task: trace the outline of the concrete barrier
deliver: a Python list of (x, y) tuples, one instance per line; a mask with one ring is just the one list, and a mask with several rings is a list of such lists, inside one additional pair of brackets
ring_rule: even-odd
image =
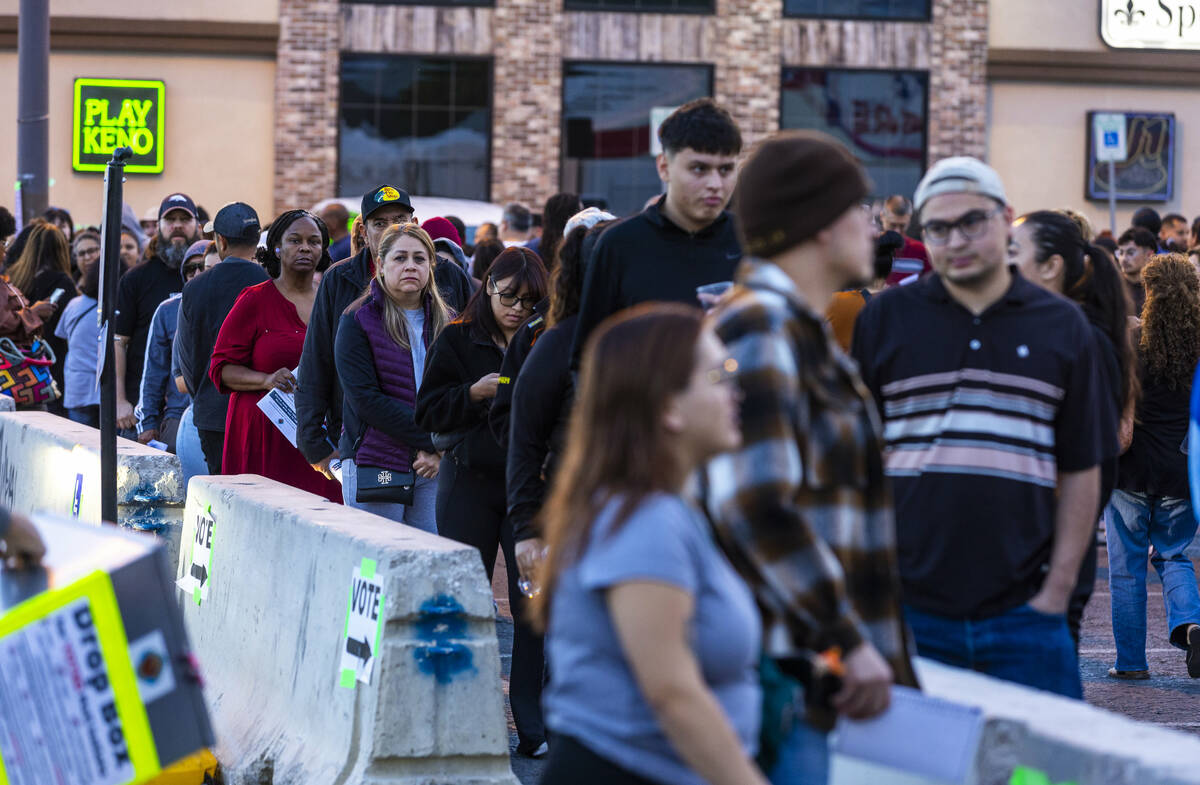
[[(0, 503), (22, 512), (45, 510), (99, 525), (101, 519), (100, 462), (100, 431), (46, 412), (13, 412), (0, 415)], [(169, 559), (177, 559), (185, 493), (178, 457), (128, 440), (117, 438), (117, 485), (118, 523), (135, 530), (153, 533), (166, 541)]]
[(15, 411), (15, 401), (11, 396), (0, 394), (0, 412), (11, 412)]
[[(1009, 785), (1018, 766), (1044, 774), (1047, 782), (1085, 785), (1200, 785), (1200, 738), (1131, 719), (1076, 701), (919, 658), (916, 664), (925, 693), (960, 704), (979, 707), (984, 715), (984, 726), (971, 777), (966, 781), (971, 785)], [(841, 758), (834, 763), (833, 785), (865, 785), (869, 783), (927, 783)]]
[[(185, 620), (204, 675), (224, 781), (230, 785), (314, 783), (325, 785), (423, 784), (517, 785), (508, 763), (508, 742), (491, 590), (475, 550), (253, 475), (195, 478), (189, 483), (183, 541), (190, 544), (198, 531), (212, 558), (206, 560), (207, 599), (185, 602)], [(376, 658), (370, 683), (339, 684), (347, 634), (352, 571), (365, 559), (374, 560), (383, 591), (381, 634), (372, 651)], [(185, 578), (194, 555), (184, 546), (177, 575)]]

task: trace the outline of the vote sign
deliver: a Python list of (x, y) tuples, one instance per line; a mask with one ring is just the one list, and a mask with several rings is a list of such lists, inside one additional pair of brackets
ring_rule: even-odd
[(164, 168), (165, 86), (163, 81), (79, 78), (75, 82), (74, 91), (72, 163), (75, 171), (103, 171), (115, 148), (128, 147), (134, 152), (124, 168), (127, 173), (162, 173)]
[(353, 688), (356, 682), (370, 683), (381, 640), (384, 597), (382, 580), (376, 572), (376, 561), (364, 558), (359, 566), (353, 568), (346, 624), (341, 647), (339, 683), (342, 687)]
[(196, 517), (191, 535), (190, 542), (185, 542), (189, 555), (185, 563), (185, 574), (176, 581), (176, 585), (186, 593), (192, 596), (197, 605), (208, 598), (209, 589), (211, 585), (212, 556), (215, 530), (215, 522), (210, 507)]

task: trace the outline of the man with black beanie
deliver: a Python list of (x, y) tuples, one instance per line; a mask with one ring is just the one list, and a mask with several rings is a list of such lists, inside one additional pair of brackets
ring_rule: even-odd
[(221, 328), (235, 302), (245, 288), (267, 281), (270, 276), (255, 260), (261, 229), (257, 212), (247, 204), (235, 201), (219, 210), (212, 223), (216, 247), (221, 263), (193, 279), (184, 287), (178, 317), (174, 349), (186, 385), (193, 398), (193, 417), (210, 474), (220, 474), (221, 470), (229, 395), (221, 393), (213, 384), (208, 373), (214, 346)]
[[(338, 458), (342, 418), (342, 393), (334, 358), (334, 344), (338, 322), (345, 309), (363, 293), (374, 275), (379, 243), (383, 235), (392, 225), (415, 221), (414, 209), (407, 191), (391, 185), (380, 185), (363, 196), (360, 215), (364, 223), (367, 242), (361, 252), (330, 267), (322, 277), (308, 326), (298, 374), (299, 384), (295, 394), (298, 421), (297, 440), (299, 448), (314, 469), (333, 479), (330, 463)], [(471, 294), (470, 279), (457, 264), (435, 264), (434, 279), (448, 307), (460, 314)]]
[[(763, 616), (765, 652), (783, 673), (803, 678), (816, 653), (839, 649), (844, 670), (839, 690), (821, 700), (813, 683), (807, 706), (796, 705), (796, 720), (778, 749), (763, 749), (759, 759), (773, 783), (826, 782), (829, 756), (826, 734), (839, 713), (855, 720), (877, 716), (888, 707), (892, 682), (916, 685), (901, 609), (893, 514), (882, 468), (880, 425), (873, 405), (852, 364), (830, 338), (822, 317), (835, 292), (870, 281), (873, 270), (872, 228), (861, 200), (870, 192), (864, 170), (842, 144), (820, 132), (784, 132), (764, 141), (742, 169), (734, 203), (748, 256), (737, 270), (735, 291), (714, 310), (715, 328), (736, 364), (735, 379), (742, 392), (742, 448), (712, 460), (700, 484), (724, 550), (754, 592)], [(784, 722), (763, 732), (766, 739), (788, 731)]]
[(732, 216), (725, 210), (737, 180), (737, 158), (742, 148), (741, 132), (731, 116), (708, 97), (686, 103), (665, 119), (658, 131), (663, 150), (657, 160), (658, 172), (667, 192), (639, 214), (627, 218), (603, 232), (585, 275), (578, 322), (572, 350), (573, 366), (577, 364), (588, 335), (602, 320), (619, 311), (645, 301), (663, 301), (699, 305), (697, 287), (731, 280), (742, 254)]

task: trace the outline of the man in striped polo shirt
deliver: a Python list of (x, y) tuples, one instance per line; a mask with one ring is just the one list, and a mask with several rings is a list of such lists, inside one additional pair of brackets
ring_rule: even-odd
[(1090, 545), (1099, 491), (1100, 428), (1094, 340), (1086, 318), (1075, 305), (1024, 280), (1007, 261), (1012, 215), (999, 174), (977, 159), (961, 157), (938, 161), (919, 183), (914, 202), (935, 273), (914, 284), (874, 297), (857, 319), (853, 351), (885, 422), (885, 466), (895, 493), (899, 561), (906, 616), (922, 656), (1068, 696), (1082, 697), (1077, 661), (1065, 614), (1085, 550)]

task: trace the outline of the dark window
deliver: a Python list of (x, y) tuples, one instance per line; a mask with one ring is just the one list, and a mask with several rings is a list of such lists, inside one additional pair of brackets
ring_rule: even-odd
[(489, 196), (491, 66), (487, 60), (344, 54), (341, 65), (341, 102), (339, 136), (338, 187), (341, 196), (358, 196), (382, 182), (390, 182), (418, 195), (487, 200)]
[(579, 63), (564, 63), (562, 190), (581, 194), (586, 199), (603, 199), (614, 214), (627, 215), (639, 211), (650, 197), (663, 190), (654, 162), (652, 135), (657, 129), (651, 115), (659, 122), (671, 110), (693, 99), (711, 95), (713, 75), (709, 66)]
[(694, 13), (709, 14), (714, 13), (714, 0), (564, 0), (564, 9), (569, 10), (656, 12), (670, 13)]
[(781, 97), (781, 128), (821, 129), (844, 142), (866, 167), (874, 184), (874, 195), (882, 198), (896, 193), (911, 197), (925, 168), (927, 140), (927, 97), (928, 75), (923, 72), (783, 68)]
[(439, 6), (495, 6), (495, 0), (339, 0), (343, 3), (388, 5), (416, 5)]
[(855, 19), (925, 20), (931, 19), (931, 0), (784, 0), (784, 15), (789, 16)]

